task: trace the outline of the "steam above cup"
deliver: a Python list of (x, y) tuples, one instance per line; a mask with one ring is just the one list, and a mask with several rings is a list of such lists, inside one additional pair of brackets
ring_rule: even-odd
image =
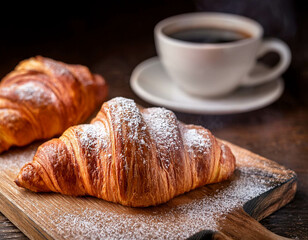
[[(215, 97), (227, 94), (233, 91), (240, 86), (253, 86), (273, 80), (282, 74), (290, 64), (291, 56), (289, 48), (285, 43), (278, 39), (262, 40), (263, 33), (263, 29), (261, 25), (255, 21), (241, 16), (229, 14), (217, 13), (189, 13), (168, 18), (158, 23), (154, 30), (156, 48), (160, 59), (167, 73), (176, 85), (189, 94), (205, 97)], [(222, 43), (210, 42), (197, 42), (174, 38), (175, 34), (187, 31), (193, 32), (194, 29), (215, 29), (221, 32), (227, 32), (243, 33), (246, 37), (236, 40)], [(256, 76), (250, 76), (251, 71), (255, 65), (257, 58), (269, 52), (277, 52), (280, 57), (279, 62), (270, 71), (259, 74)]]

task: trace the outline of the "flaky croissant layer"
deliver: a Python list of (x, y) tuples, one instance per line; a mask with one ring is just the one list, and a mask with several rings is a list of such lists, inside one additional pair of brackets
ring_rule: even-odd
[(107, 92), (107, 87), (104, 79), (99, 75), (93, 75), (87, 67), (79, 65), (71, 65), (38, 56), (23, 61), (16, 66), (15, 70), (2, 79), (0, 86), (0, 153), (8, 149), (13, 145), (20, 146), (26, 145), (37, 139), (46, 139), (62, 133), (69, 127), (82, 122), (86, 120), (90, 115), (102, 102), (106, 98)]
[(104, 103), (100, 111), (90, 124), (79, 125), (70, 128), (58, 139), (53, 139), (40, 146), (32, 162), (25, 165), (21, 170), (15, 181), (17, 185), (37, 192), (46, 192), (51, 191), (74, 196), (90, 195), (127, 206), (144, 207), (164, 203), (176, 196), (206, 184), (220, 182), (230, 177), (235, 169), (235, 159), (229, 147), (216, 140), (210, 131), (200, 126), (188, 125), (179, 122), (174, 113), (163, 108), (143, 108), (136, 105), (134, 101), (119, 97)]

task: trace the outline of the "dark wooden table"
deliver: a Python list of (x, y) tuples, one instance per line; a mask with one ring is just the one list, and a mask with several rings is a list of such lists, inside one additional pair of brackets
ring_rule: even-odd
[[(152, 29), (155, 23), (162, 18), (185, 11), (192, 11), (189, 6), (184, 6), (182, 2), (165, 12), (159, 5), (144, 12), (135, 9), (132, 13), (123, 12), (119, 17), (94, 18), (96, 22), (93, 28), (92, 16), (90, 22), (76, 19), (64, 22), (69, 25), (70, 32), (64, 30), (68, 28), (51, 29), (52, 33), (43, 31), (40, 36), (34, 36), (30, 38), (22, 38), (22, 42), (15, 39), (19, 34), (10, 30), (3, 30), (13, 35), (9, 38), (1, 40), (0, 76), (2, 77), (11, 70), (22, 59), (38, 54), (71, 63), (79, 63), (89, 66), (92, 71), (102, 74), (107, 80), (110, 86), (109, 99), (118, 96), (122, 96), (135, 99), (139, 104), (147, 107), (151, 105), (143, 101), (133, 93), (129, 85), (130, 74), (136, 65), (142, 61), (156, 54), (153, 39)], [(176, 112), (177, 118), (186, 123), (198, 124), (210, 129), (218, 137), (224, 139), (266, 157), (296, 171), (298, 178), (298, 190), (293, 201), (278, 211), (261, 221), (264, 226), (275, 233), (283, 236), (298, 239), (308, 239), (308, 128), (308, 71), (303, 65), (292, 66), (284, 76), (286, 87), (284, 94), (278, 101), (262, 109), (245, 113), (230, 115), (208, 115), (188, 114)], [(24, 235), (4, 216), (0, 212), (0, 239), (27, 239)], [(296, 53), (307, 50), (307, 46), (299, 51), (296, 47), (292, 50)], [(60, 19), (68, 20), (60, 12)], [(31, 27), (30, 34), (37, 33)], [(299, 58), (293, 53), (294, 60)], [(52, 35), (55, 30), (58, 35)]]

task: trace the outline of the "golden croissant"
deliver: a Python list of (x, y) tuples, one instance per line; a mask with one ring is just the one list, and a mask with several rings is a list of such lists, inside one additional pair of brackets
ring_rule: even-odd
[(104, 103), (98, 115), (92, 120), (91, 124), (87, 124), (70, 127), (59, 139), (52, 139), (39, 147), (32, 162), (26, 164), (21, 170), (15, 181), (18, 186), (26, 188), (36, 192), (58, 192), (64, 194), (77, 196), (90, 195), (127, 206), (144, 207), (164, 203), (176, 196), (201, 186), (222, 181), (230, 177), (235, 169), (235, 159), (230, 149), (215, 138), (210, 131), (200, 126), (188, 125), (179, 122), (174, 113), (163, 108), (144, 108), (137, 106), (133, 100), (119, 97)]
[(104, 79), (99, 75), (93, 75), (87, 67), (79, 65), (71, 65), (38, 56), (23, 61), (16, 66), (15, 70), (4, 77), (0, 84), (0, 153), (8, 149), (13, 145), (20, 146), (26, 145), (37, 139), (46, 139), (62, 133), (69, 127), (82, 122), (86, 120), (95, 109), (100, 105), (107, 95), (107, 87)]

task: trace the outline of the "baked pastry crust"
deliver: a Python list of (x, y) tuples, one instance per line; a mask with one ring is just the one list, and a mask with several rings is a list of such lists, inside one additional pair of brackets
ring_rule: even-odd
[(157, 205), (168, 201), (178, 195), (207, 184), (219, 182), (225, 180), (231, 176), (235, 168), (235, 159), (229, 147), (217, 140), (210, 131), (200, 126), (184, 124), (178, 121), (174, 113), (163, 108), (144, 108), (137, 106), (133, 100), (119, 97), (104, 103), (100, 111), (90, 124), (85, 124), (71, 127), (58, 139), (53, 139), (40, 146), (32, 162), (26, 164), (21, 170), (15, 181), (17, 185), (37, 192), (58, 192), (63, 194), (79, 196), (90, 195), (127, 206), (142, 207)]
[(107, 86), (105, 80), (99, 75), (91, 73), (87, 67), (79, 65), (72, 65), (39, 56), (20, 62), (13, 71), (3, 78), (0, 84), (0, 153), (8, 149), (13, 145), (20, 146), (26, 145), (37, 139), (46, 139), (62, 133), (69, 127), (82, 122), (86, 120), (95, 109), (100, 105), (107, 95)]

